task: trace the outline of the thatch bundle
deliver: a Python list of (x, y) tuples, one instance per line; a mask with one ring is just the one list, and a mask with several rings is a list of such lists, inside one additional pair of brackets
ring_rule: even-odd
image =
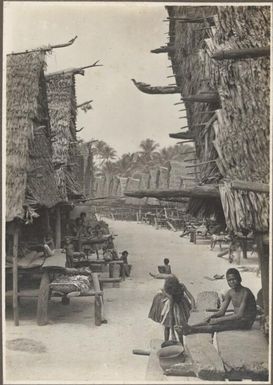
[[(173, 42), (176, 48), (174, 53), (170, 53), (177, 82), (181, 86), (182, 96), (211, 91), (218, 93), (220, 100), (218, 105), (207, 103), (186, 103), (189, 128), (195, 138), (196, 150), (198, 161), (204, 164), (200, 168), (200, 182), (205, 183), (217, 183), (223, 179), (234, 180), (269, 182), (269, 84), (270, 60), (268, 56), (244, 59), (226, 60), (215, 60), (211, 58), (215, 52), (268, 46), (270, 42), (270, 6), (220, 6), (218, 7), (167, 7), (170, 16), (203, 16), (214, 15), (214, 26), (205, 19), (201, 24), (181, 23), (170, 20), (170, 32), (174, 33)], [(246, 228), (258, 231), (267, 231), (269, 219), (269, 196), (265, 194), (230, 190), (227, 183), (221, 186), (221, 199), (227, 224), (231, 230), (238, 231)], [(202, 203), (195, 200), (190, 203), (192, 212), (207, 211), (210, 204), (207, 200)], [(207, 111), (215, 111), (215, 115), (211, 112), (203, 113)]]
[(169, 189), (174, 189), (172, 190), (179, 189), (182, 187), (182, 179), (184, 174), (185, 176), (185, 170), (183, 164), (180, 162), (175, 161), (171, 161), (170, 163), (169, 180)]
[[(140, 179), (136, 179), (136, 178), (129, 177), (128, 180), (126, 187), (126, 192), (131, 191), (137, 191), (139, 188), (140, 183)], [(136, 198), (127, 197), (125, 201), (125, 204), (140, 205), (141, 201), (140, 199)]]
[(117, 177), (119, 178), (119, 182), (117, 190), (117, 196), (119, 197), (123, 197), (124, 195), (125, 190), (126, 192), (127, 181), (128, 183), (128, 178), (126, 177)]
[[(10, 221), (17, 217), (23, 217), (23, 207), (28, 182), (28, 198), (39, 204), (50, 206), (54, 205), (59, 199), (54, 181), (51, 177), (52, 167), (50, 163), (50, 149), (49, 142), (47, 101), (45, 95), (44, 74), (43, 70), (45, 65), (45, 53), (40, 51), (23, 54), (13, 55), (7, 55), (7, 85), (6, 89), (7, 105), (6, 140), (6, 220)], [(47, 181), (46, 183), (42, 177), (46, 177)], [(51, 191), (47, 194), (46, 188)], [(37, 132), (42, 127), (41, 131)]]
[(112, 177), (112, 175), (108, 174), (106, 174), (105, 177), (105, 181), (104, 185), (103, 196), (108, 196), (112, 195), (110, 193), (110, 189)]
[(110, 193), (111, 193), (111, 196), (117, 196), (117, 192), (119, 183), (119, 178), (117, 176), (113, 176), (112, 181)]
[(169, 171), (170, 171), (168, 167), (160, 167), (159, 170), (159, 175), (158, 188), (160, 189), (164, 189), (164, 190), (168, 189), (169, 185)]
[(106, 180), (104, 176), (99, 176), (101, 177), (96, 177), (96, 197), (104, 197), (104, 190), (105, 180)]

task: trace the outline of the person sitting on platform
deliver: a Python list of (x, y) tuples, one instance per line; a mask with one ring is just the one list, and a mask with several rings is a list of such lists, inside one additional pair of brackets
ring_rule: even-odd
[(160, 279), (164, 279), (168, 278), (169, 275), (172, 274), (171, 270), (171, 266), (169, 264), (169, 260), (168, 258), (164, 258), (163, 263), (164, 261), (164, 265), (160, 266), (158, 266), (159, 273), (155, 274), (151, 273), (149, 273), (153, 278)]
[(131, 270), (132, 266), (133, 265), (128, 264), (128, 254), (129, 254), (127, 250), (125, 250), (121, 253), (121, 257), (120, 259), (124, 262), (123, 267), (124, 271), (126, 276), (129, 277), (130, 275)]
[[(210, 333), (231, 330), (247, 330), (251, 328), (256, 318), (257, 311), (255, 298), (250, 289), (241, 285), (241, 276), (238, 270), (234, 268), (227, 269), (226, 276), (227, 282), (230, 288), (227, 293), (220, 309), (202, 323), (196, 324), (191, 326), (186, 323), (176, 327), (176, 330), (181, 340), (183, 334), (184, 335), (199, 333)], [(225, 313), (231, 301), (234, 308), (234, 312), (228, 316)]]

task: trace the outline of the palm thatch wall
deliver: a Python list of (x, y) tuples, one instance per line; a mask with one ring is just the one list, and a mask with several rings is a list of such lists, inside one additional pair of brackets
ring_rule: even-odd
[(168, 189), (169, 185), (169, 168), (165, 167), (160, 167), (159, 169), (159, 173), (158, 188), (161, 189)]
[[(126, 192), (139, 190), (140, 180), (135, 178), (129, 177), (126, 186)], [(125, 202), (125, 204), (129, 204), (139, 206), (141, 200), (137, 198), (130, 197), (126, 197)]]
[[(6, 71), (7, 77), (6, 97), (7, 101), (6, 142), (6, 220), (11, 221), (17, 217), (24, 217), (23, 205), (28, 203), (44, 205), (48, 207), (54, 206), (60, 199), (52, 173), (51, 152), (49, 137), (49, 124), (44, 74), (45, 58), (45, 53), (41, 51), (7, 56), (7, 67)], [(43, 183), (45, 178), (47, 182)]]
[(181, 162), (170, 161), (169, 182), (169, 189), (180, 189), (182, 186), (182, 179), (184, 171), (184, 166), (183, 168)]
[(119, 178), (117, 176), (113, 176), (112, 180), (111, 195), (111, 196), (115, 196), (113, 197), (117, 196), (117, 192), (119, 183)]
[(79, 152), (79, 148), (76, 139), (76, 126), (77, 106), (75, 88), (75, 75), (72, 71), (67, 73), (47, 75), (47, 85), (48, 103), (50, 119), (53, 154), (53, 161), (56, 172), (56, 176), (59, 189), (63, 199), (67, 200), (74, 197), (81, 196), (83, 193), (78, 172), (80, 159), (76, 159)]
[(101, 177), (96, 177), (96, 197), (103, 197), (104, 195), (104, 190), (105, 180), (106, 180), (104, 176), (99, 176)]
[[(235, 231), (252, 230), (266, 232), (269, 227), (269, 196), (265, 194), (231, 189), (228, 182), (235, 179), (252, 182), (269, 183), (269, 88), (270, 58), (266, 56), (246, 59), (224, 60), (216, 60), (211, 57), (216, 51), (270, 46), (270, 6), (240, 6), (196, 7), (178, 6), (167, 8), (170, 17), (203, 17), (203, 23), (181, 23), (171, 19), (170, 23), (171, 43), (175, 48), (170, 54), (174, 73), (183, 97), (212, 93), (218, 94), (218, 100), (205, 103), (193, 103), (185, 100), (189, 130), (195, 139), (196, 153), (198, 161), (206, 164), (200, 165), (199, 183), (220, 183), (221, 203), (229, 229)], [(213, 207), (213, 202), (191, 200), (191, 210), (207, 212)], [(210, 20), (205, 16), (213, 16)], [(218, 210), (218, 201), (215, 206)]]

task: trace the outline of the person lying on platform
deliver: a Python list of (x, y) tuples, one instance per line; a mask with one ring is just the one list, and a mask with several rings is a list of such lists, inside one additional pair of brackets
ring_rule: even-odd
[[(257, 311), (255, 298), (250, 289), (241, 285), (241, 276), (238, 270), (234, 268), (227, 269), (226, 276), (227, 282), (230, 288), (227, 293), (220, 309), (202, 323), (197, 324), (190, 326), (185, 322), (181, 327), (176, 327), (176, 330), (179, 336), (197, 333), (210, 333), (231, 330), (247, 330), (251, 328), (256, 318)], [(234, 312), (229, 315), (225, 315), (230, 303), (231, 302), (234, 308)]]
[(162, 266), (158, 266), (159, 273), (155, 274), (151, 273), (149, 273), (153, 278), (160, 279), (164, 279), (168, 278), (169, 275), (172, 274), (171, 270), (171, 266), (169, 264), (169, 260), (168, 258), (164, 258), (163, 263), (164, 261), (164, 265)]

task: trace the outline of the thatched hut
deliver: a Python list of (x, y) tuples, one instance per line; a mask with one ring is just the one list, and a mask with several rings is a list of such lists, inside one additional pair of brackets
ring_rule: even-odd
[[(192, 214), (208, 215), (214, 212), (224, 219), (229, 230), (238, 233), (254, 232), (259, 247), (266, 312), (268, 309), (268, 251), (267, 236), (269, 229), (269, 193), (270, 157), (269, 136), (270, 93), (269, 86), (270, 64), (270, 6), (219, 6), (209, 7), (167, 6), (170, 22), (169, 28), (173, 49), (169, 54), (177, 84), (180, 88), (187, 113), (189, 131), (195, 141), (197, 163), (199, 163), (199, 180), (201, 184), (219, 183), (219, 199), (192, 199), (189, 207)], [(218, 96), (213, 101), (208, 98), (201, 103), (188, 99), (189, 95), (213, 94)], [(179, 17), (184, 19), (201, 18), (197, 28), (195, 23), (179, 21), (174, 19)]]
[[(6, 115), (6, 239), (6, 256), (13, 256), (12, 282), (14, 315), (15, 324), (19, 326), (18, 305), (18, 256), (23, 257), (25, 253), (19, 254), (19, 245), (31, 243), (35, 245), (41, 245), (45, 237), (51, 230), (51, 226), (49, 214), (49, 209), (53, 209), (61, 200), (54, 175), (54, 168), (52, 162), (52, 151), (50, 137), (50, 129), (44, 72), (45, 62), (45, 51), (39, 50), (20, 54), (12, 54), (7, 56), (6, 81), (6, 98), (7, 102)], [(21, 226), (24, 222), (28, 226)]]
[(7, 95), (6, 148), (6, 221), (11, 221), (16, 218), (24, 218), (25, 213), (24, 208), (30, 205), (52, 207), (60, 201), (53, 174), (53, 166), (51, 162), (51, 147), (44, 73), (45, 59), (45, 53), (41, 51), (24, 54), (7, 56)]

